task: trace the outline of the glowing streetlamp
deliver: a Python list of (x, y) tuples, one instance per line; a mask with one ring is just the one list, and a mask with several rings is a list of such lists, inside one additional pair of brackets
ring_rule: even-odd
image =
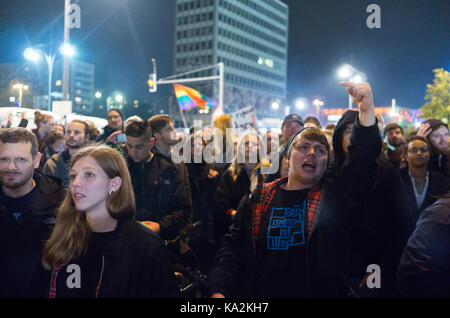
[(319, 117), (319, 111), (320, 107), (324, 105), (324, 102), (319, 99), (315, 99), (313, 102), (313, 104), (316, 108), (316, 113)]
[[(365, 74), (359, 71), (351, 65), (347, 64), (342, 65), (337, 71), (338, 75), (339, 78), (343, 80), (349, 81), (356, 84), (362, 83), (365, 79)], [(348, 95), (348, 108), (352, 110), (352, 99), (350, 95)]]
[(123, 95), (119, 94), (118, 93), (115, 97), (115, 101), (118, 103), (122, 103), (123, 101)]
[(17, 83), (13, 85), (13, 88), (19, 90), (19, 107), (22, 107), (22, 104), (23, 90), (28, 90), (29, 86), (21, 83)]
[[(52, 81), (53, 65), (54, 67), (55, 55), (45, 54), (43, 51), (39, 49), (30, 48), (25, 49), (23, 54), (26, 60), (28, 60), (34, 63), (38, 63), (41, 59), (43, 55), (45, 59), (48, 67), (48, 103), (47, 110), (51, 112), (51, 101)], [(74, 47), (69, 44), (62, 44), (60, 47), (60, 53), (67, 57), (71, 57), (75, 55), (76, 51)], [(63, 86), (69, 84), (67, 83), (63, 83)]]

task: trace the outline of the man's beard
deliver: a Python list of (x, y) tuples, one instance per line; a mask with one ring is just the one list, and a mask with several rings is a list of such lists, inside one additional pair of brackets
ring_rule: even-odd
[(12, 181), (6, 181), (6, 177), (5, 176), (8, 172), (9, 171), (1, 172), (0, 175), (0, 181), (1, 185), (7, 188), (15, 189), (19, 188), (23, 186), (32, 178), (34, 170), (34, 168), (31, 168), (31, 169), (24, 172), (18, 172), (17, 175), (22, 175), (22, 177), (17, 180), (10, 182)]
[(76, 144), (72, 144), (69, 142), (71, 141), (67, 142), (66, 143), (67, 148), (72, 149), (78, 149), (82, 147), (83, 145), (84, 144), (74, 143)]

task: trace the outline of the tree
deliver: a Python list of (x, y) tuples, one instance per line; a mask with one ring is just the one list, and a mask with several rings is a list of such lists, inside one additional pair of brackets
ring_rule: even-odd
[(427, 84), (425, 100), (429, 100), (420, 109), (421, 113), (422, 113), (421, 117), (427, 119), (432, 118), (436, 118), (448, 123), (450, 119), (450, 73), (441, 68), (442, 69), (434, 69), (433, 71), (435, 75), (433, 82), (433, 84)]

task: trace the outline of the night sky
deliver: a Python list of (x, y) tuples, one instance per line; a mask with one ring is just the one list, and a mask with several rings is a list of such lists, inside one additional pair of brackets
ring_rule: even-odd
[[(365, 73), (373, 89), (376, 106), (389, 106), (393, 97), (399, 106), (418, 108), (424, 103), (426, 84), (432, 82), (433, 77), (432, 68), (450, 68), (450, 0), (283, 0), (290, 7), (289, 26), (288, 72), (288, 101), (301, 96), (310, 99), (321, 97), (325, 102), (325, 106), (347, 106), (347, 96), (345, 90), (339, 86), (335, 70), (342, 64), (349, 63)], [(171, 0), (80, 0), (81, 14), (81, 29), (71, 29), (71, 43), (77, 46), (80, 60), (95, 64), (96, 70), (96, 87), (109, 94), (115, 89), (125, 92), (129, 100), (138, 99), (144, 101), (155, 102), (164, 107), (172, 88), (167, 85), (159, 87), (158, 93), (150, 95), (146, 84), (147, 76), (151, 69), (151, 57), (157, 58), (158, 77), (166, 77), (172, 74), (175, 2)], [(50, 43), (56, 49), (63, 40), (63, 14), (64, 0), (0, 0), (0, 63), (23, 61), (23, 51), (27, 46), (40, 43)], [(366, 20), (370, 13), (366, 13), (366, 7), (373, 2), (381, 7), (381, 29), (369, 29), (366, 25)]]

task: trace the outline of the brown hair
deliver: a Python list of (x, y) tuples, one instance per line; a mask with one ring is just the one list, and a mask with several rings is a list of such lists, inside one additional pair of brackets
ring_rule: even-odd
[[(80, 257), (85, 253), (89, 240), (89, 229), (85, 211), (77, 211), (69, 188), (61, 205), (58, 209), (55, 227), (51, 236), (45, 245), (43, 253), (43, 266), (48, 269), (62, 265), (73, 259)], [(109, 214), (113, 219), (132, 218), (135, 214), (135, 202), (133, 189), (129, 172), (125, 161), (122, 155), (117, 151), (105, 145), (97, 145), (84, 148), (77, 152), (71, 162), (71, 168), (80, 159), (86, 157), (91, 157), (99, 164), (109, 178), (120, 177), (122, 181), (120, 188), (115, 191), (107, 198), (106, 205)]]
[(85, 137), (89, 135), (90, 133), (90, 129), (91, 129), (88, 123), (85, 121), (79, 119), (76, 119), (72, 120), (69, 124), (69, 125), (73, 123), (79, 123), (84, 125), (85, 127), (84, 131), (85, 135)]
[(324, 145), (326, 147), (328, 155), (328, 161), (329, 163), (330, 155), (330, 146), (324, 133), (321, 129), (310, 127), (303, 129), (296, 134), (291, 137), (286, 147), (286, 151), (285, 156), (290, 159), (290, 155), (292, 151), (292, 150), (300, 138), (302, 137), (311, 141), (315, 141), (320, 143)]
[(52, 116), (48, 114), (43, 114), (39, 111), (35, 111), (34, 114), (34, 121), (38, 129), (41, 123), (47, 123), (49, 120), (54, 119), (53, 116)]
[(125, 127), (125, 133), (127, 136), (136, 137), (140, 137), (144, 135), (146, 139), (150, 139), (152, 135), (152, 129), (151, 125), (147, 121), (141, 120), (133, 120), (128, 123)]
[(63, 139), (65, 139), (64, 135), (58, 130), (53, 130), (49, 132), (46, 139), (46, 144), (48, 145), (52, 145), (57, 141)]
[(37, 155), (38, 149), (38, 145), (36, 136), (31, 132), (24, 128), (16, 127), (18, 128), (4, 128), (0, 129), (0, 141), (3, 143), (21, 143), (19, 142), (31, 143), (31, 154), (33, 159)]
[(173, 122), (172, 117), (168, 115), (164, 114), (160, 115), (155, 115), (151, 117), (148, 121), (148, 122), (151, 126), (151, 131), (152, 129), (153, 134), (158, 133), (160, 133), (161, 129), (162, 129), (168, 124), (172, 122)]

